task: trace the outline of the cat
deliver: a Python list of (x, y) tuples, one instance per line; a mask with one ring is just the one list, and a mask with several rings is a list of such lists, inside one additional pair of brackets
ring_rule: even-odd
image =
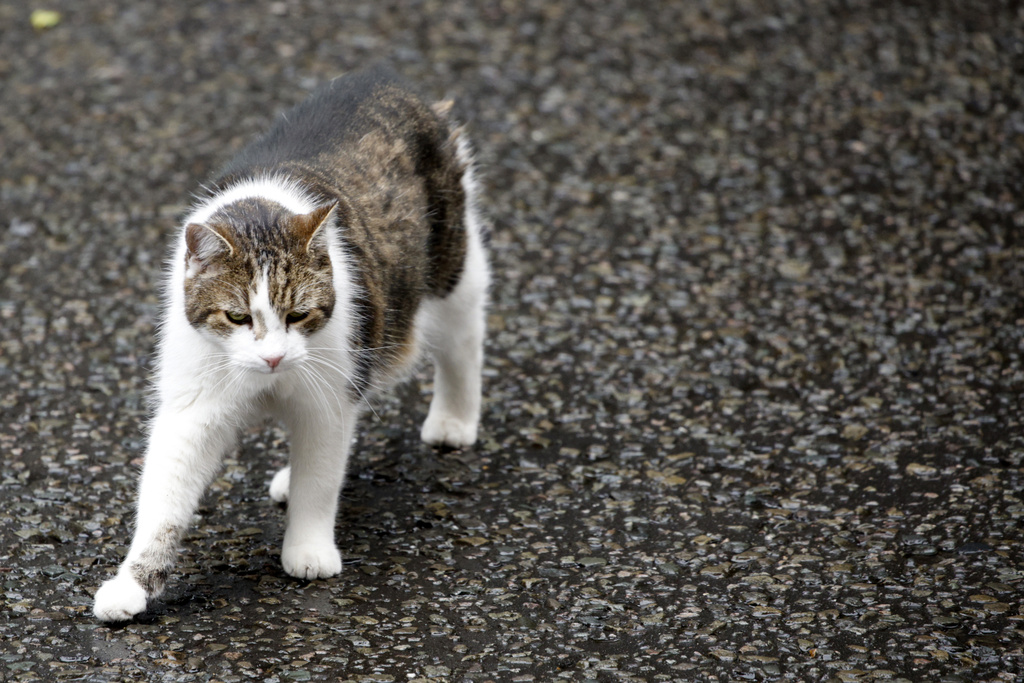
[(420, 434), (424, 443), (460, 448), (476, 442), (480, 410), (485, 310), (490, 274), (470, 147), (462, 131), (449, 123), (450, 101), (428, 106), (384, 66), (341, 76), (320, 88), (230, 161), (184, 221), (167, 271), (163, 321), (159, 331), (155, 415), (151, 423), (138, 492), (136, 527), (130, 549), (116, 573), (95, 593), (94, 615), (104, 622), (126, 621), (143, 612), (168, 581), (181, 538), (240, 429), (269, 413), (283, 422), (291, 434), (290, 464), (272, 478), (269, 495), (287, 506), (281, 561), (286, 574), (306, 580), (338, 575), (343, 565), (333, 536), (338, 500), (358, 416), (371, 396), (407, 376), (424, 350), (434, 362), (434, 393)]

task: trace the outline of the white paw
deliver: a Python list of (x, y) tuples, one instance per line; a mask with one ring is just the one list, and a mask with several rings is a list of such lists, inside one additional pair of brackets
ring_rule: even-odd
[(290, 467), (284, 467), (275, 474), (269, 486), (269, 494), (272, 500), (278, 503), (286, 503), (288, 499), (290, 483)]
[(424, 423), (421, 432), (421, 440), (430, 445), (443, 445), (458, 448), (469, 446), (476, 442), (477, 434), (477, 420), (465, 420), (452, 415), (431, 411)]
[(282, 564), (286, 573), (293, 577), (305, 579), (327, 578), (339, 574), (341, 570), (342, 564), (340, 553), (333, 544), (304, 544), (306, 545), (287, 546), (282, 549)]
[(119, 574), (113, 578), (107, 581), (100, 587), (95, 596), (93, 611), (96, 617), (105, 622), (118, 622), (129, 621), (136, 615), (145, 611), (147, 602), (146, 590), (130, 576)]

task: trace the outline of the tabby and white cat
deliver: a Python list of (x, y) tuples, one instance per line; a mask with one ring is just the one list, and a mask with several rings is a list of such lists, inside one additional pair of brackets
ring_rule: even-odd
[(423, 349), (433, 358), (435, 391), (420, 437), (429, 444), (463, 447), (476, 441), (480, 407), (484, 310), (489, 273), (468, 144), (447, 122), (448, 102), (428, 107), (383, 68), (341, 77), (318, 90), (231, 161), (184, 223), (168, 273), (164, 320), (160, 329), (156, 413), (151, 425), (139, 490), (135, 535), (117, 575), (103, 584), (95, 595), (94, 614), (103, 621), (125, 621), (144, 611), (148, 600), (160, 594), (174, 564), (178, 543), (240, 429), (269, 413), (282, 420), (291, 433), (290, 464), (272, 479), (269, 496), (288, 505), (281, 560), (287, 574), (307, 579), (336, 575), (342, 559), (333, 539), (337, 504), (360, 408), (373, 393), (406, 375)]

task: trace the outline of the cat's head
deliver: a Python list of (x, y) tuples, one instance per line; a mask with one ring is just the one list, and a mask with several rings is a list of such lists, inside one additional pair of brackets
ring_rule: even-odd
[(190, 325), (223, 348), (225, 364), (267, 374), (285, 371), (304, 361), (310, 336), (324, 327), (330, 318), (335, 302), (328, 234), (335, 206), (328, 205), (306, 214), (292, 214), (276, 203), (254, 199), (238, 201), (220, 210), (203, 223), (189, 223), (185, 228), (185, 312)]

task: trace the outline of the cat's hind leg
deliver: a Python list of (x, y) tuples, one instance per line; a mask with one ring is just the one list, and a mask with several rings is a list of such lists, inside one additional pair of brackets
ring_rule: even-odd
[(418, 322), (422, 327), (423, 337), (434, 363), (434, 395), (420, 434), (426, 444), (464, 447), (473, 444), (477, 438), (481, 401), (481, 377), (485, 328), (485, 310), (489, 273), (481, 238), (475, 222), (471, 221), (465, 266), (459, 282), (447, 296), (429, 298), (423, 303)]

